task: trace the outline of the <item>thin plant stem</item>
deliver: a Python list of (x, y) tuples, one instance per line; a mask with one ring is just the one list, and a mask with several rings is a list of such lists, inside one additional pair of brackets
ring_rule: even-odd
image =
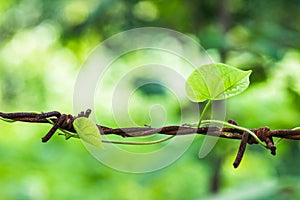
[[(126, 145), (148, 145), (160, 143), (164, 142), (171, 139), (177, 135), (172, 135), (167, 137), (166, 137), (162, 139), (146, 142), (140, 142), (126, 141), (128, 142), (120, 141), (106, 140), (102, 140), (103, 143), (121, 144)], [(59, 134), (61, 135), (65, 135), (67, 139), (71, 138), (71, 137), (80, 139), (79, 135), (75, 133), (72, 133), (68, 131), (60, 129), (64, 134)]]
[(175, 135), (171, 135), (173, 136), (166, 137), (162, 139), (158, 140), (151, 141), (147, 142), (128, 142), (118, 141), (102, 140), (103, 143), (111, 143), (115, 144), (130, 145), (148, 145), (160, 143), (164, 142), (171, 139), (171, 138), (175, 137)]
[[(210, 101), (209, 99), (205, 106), (203, 110), (200, 115), (199, 120), (197, 127), (198, 129), (200, 126), (202, 121), (207, 110), (211, 103), (211, 99)], [(200, 103), (198, 103), (199, 105), (199, 109), (200, 107)]]
[(203, 120), (203, 123), (212, 123), (219, 124), (233, 128), (247, 132), (254, 138), (255, 138), (257, 142), (263, 146), (263, 147), (268, 148), (267, 145), (262, 142), (255, 134), (255, 133), (248, 129), (243, 127), (237, 126), (233, 124), (231, 124), (227, 122), (216, 120)]
[(6, 118), (0, 117), (0, 120), (11, 123), (13, 122), (17, 122), (16, 121), (12, 119), (8, 119)]

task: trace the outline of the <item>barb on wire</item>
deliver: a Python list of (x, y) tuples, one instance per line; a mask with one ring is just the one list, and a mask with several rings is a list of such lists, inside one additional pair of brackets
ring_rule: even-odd
[[(240, 127), (232, 119), (227, 122), (229, 123), (220, 121), (220, 124), (233, 124), (229, 127), (212, 126), (208, 127), (192, 127), (184, 125), (178, 126), (167, 126), (159, 128), (145, 127), (115, 128), (111, 128), (101, 125), (97, 125), (100, 133), (104, 135), (111, 135), (109, 134), (118, 135), (124, 137), (139, 137), (157, 134), (162, 134), (172, 136), (177, 136), (193, 134), (199, 134), (206, 135), (209, 129), (209, 135), (224, 138), (241, 140), (240, 146), (235, 160), (233, 165), (236, 169), (240, 163), (244, 154), (247, 144), (258, 144), (257, 139), (248, 133), (253, 132), (257, 138), (266, 144), (265, 147), (269, 149), (272, 155), (276, 155), (276, 148), (273, 141), (273, 137), (296, 140), (300, 140), (300, 128), (277, 130), (271, 130), (267, 127), (258, 128), (258, 129), (233, 128), (234, 127)], [(57, 111), (53, 111), (44, 113), (24, 112), (4, 113), (0, 111), (0, 119), (10, 122), (19, 121), (33, 123), (48, 123), (53, 125), (47, 134), (42, 138), (42, 142), (46, 142), (49, 141), (58, 129), (72, 134), (65, 135), (67, 139), (77, 134), (73, 126), (74, 120), (78, 117), (89, 117), (91, 110), (89, 109), (84, 112), (82, 112), (75, 116), (68, 114), (62, 114)]]

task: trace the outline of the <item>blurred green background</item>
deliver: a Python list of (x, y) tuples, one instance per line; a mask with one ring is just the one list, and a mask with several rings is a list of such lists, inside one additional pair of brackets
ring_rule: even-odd
[[(56, 0), (52, 1), (32, 0), (0, 0), (0, 112), (27, 111), (45, 111), (58, 110), (65, 113), (72, 113), (73, 89), (80, 67), (94, 47), (100, 42), (119, 32), (134, 28), (151, 26), (168, 28), (187, 34), (199, 42), (215, 60), (236, 66), (240, 68), (253, 70), (250, 87), (242, 94), (227, 101), (227, 118), (236, 120), (242, 126), (255, 128), (268, 125), (271, 129), (290, 128), (299, 126), (300, 110), (300, 0), (283, 1), (235, 0), (193, 0), (187, 1), (171, 0), (142, 1), (108, 0)], [(143, 174), (131, 174), (119, 172), (101, 164), (89, 154), (80, 141), (74, 139), (67, 141), (56, 135), (48, 144), (42, 144), (40, 138), (50, 129), (50, 125), (0, 122), (0, 199), (165, 199), (300, 199), (300, 151), (298, 142), (283, 140), (278, 146), (278, 151), (275, 157), (259, 146), (249, 146), (239, 168), (235, 170), (232, 165), (239, 142), (220, 139), (211, 153), (203, 159), (197, 157), (202, 138), (201, 135), (183, 156), (172, 165), (159, 171)], [(111, 120), (107, 119), (105, 125), (112, 126)], [(137, 123), (145, 124), (142, 116)], [(178, 117), (174, 112), (174, 120)]]

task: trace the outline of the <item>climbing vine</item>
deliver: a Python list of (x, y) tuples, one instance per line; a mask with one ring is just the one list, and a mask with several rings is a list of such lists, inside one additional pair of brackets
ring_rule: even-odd
[[(236, 158), (233, 164), (236, 169), (239, 166), (245, 151), (247, 144), (258, 144), (267, 149), (269, 149), (272, 155), (276, 155), (276, 148), (272, 137), (298, 140), (300, 137), (300, 128), (298, 127), (288, 130), (271, 130), (267, 127), (263, 127), (255, 129), (250, 129), (240, 126), (234, 120), (222, 121), (213, 119), (207, 120), (203, 119), (213, 100), (221, 100), (229, 98), (239, 94), (249, 87), (249, 78), (251, 71), (243, 71), (231, 66), (220, 63), (216, 64), (210, 64), (202, 66), (194, 70), (187, 80), (186, 87), (187, 94), (190, 99), (195, 102), (202, 102), (206, 101), (206, 105), (200, 115), (197, 124), (187, 124), (176, 126), (167, 126), (158, 128), (148, 127), (112, 128), (97, 124), (88, 118), (91, 112), (90, 109), (80, 113), (76, 116), (69, 114), (62, 114), (57, 111), (43, 113), (25, 112), (4, 113), (0, 111), (0, 119), (7, 122), (12, 122), (19, 121), (33, 123), (48, 123), (53, 125), (49, 132), (41, 139), (44, 143), (50, 140), (57, 130), (60, 130), (60, 135), (64, 135), (65, 139), (78, 138), (98, 148), (103, 148), (102, 143), (110, 143), (128, 145), (149, 145), (163, 142), (171, 139), (176, 136), (177, 137), (190, 134), (199, 134), (225, 138), (230, 139), (236, 139), (241, 140)], [(164, 139), (144, 142), (136, 142), (125, 140), (126, 139), (115, 141), (101, 139), (101, 135), (109, 135), (111, 134), (118, 135), (126, 138), (147, 136), (157, 134), (167, 135)]]

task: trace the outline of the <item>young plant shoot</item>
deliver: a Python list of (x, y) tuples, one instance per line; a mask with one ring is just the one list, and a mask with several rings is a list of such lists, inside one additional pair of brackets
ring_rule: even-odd
[[(216, 63), (214, 64), (209, 64), (201, 66), (194, 70), (188, 78), (186, 85), (186, 91), (188, 96), (192, 101), (200, 103), (201, 102), (207, 101), (206, 105), (200, 115), (197, 127), (199, 128), (206, 112), (208, 108), (213, 100), (223, 100), (237, 95), (244, 91), (248, 87), (250, 82), (249, 77), (252, 71), (251, 70), (245, 71), (236, 68), (232, 66), (221, 63)], [(246, 129), (226, 122), (215, 120), (206, 120), (206, 123), (216, 123), (221, 125), (225, 125), (230, 127), (235, 128), (249, 132), (259, 143), (265, 146), (263, 142), (252, 132), (250, 132)]]

